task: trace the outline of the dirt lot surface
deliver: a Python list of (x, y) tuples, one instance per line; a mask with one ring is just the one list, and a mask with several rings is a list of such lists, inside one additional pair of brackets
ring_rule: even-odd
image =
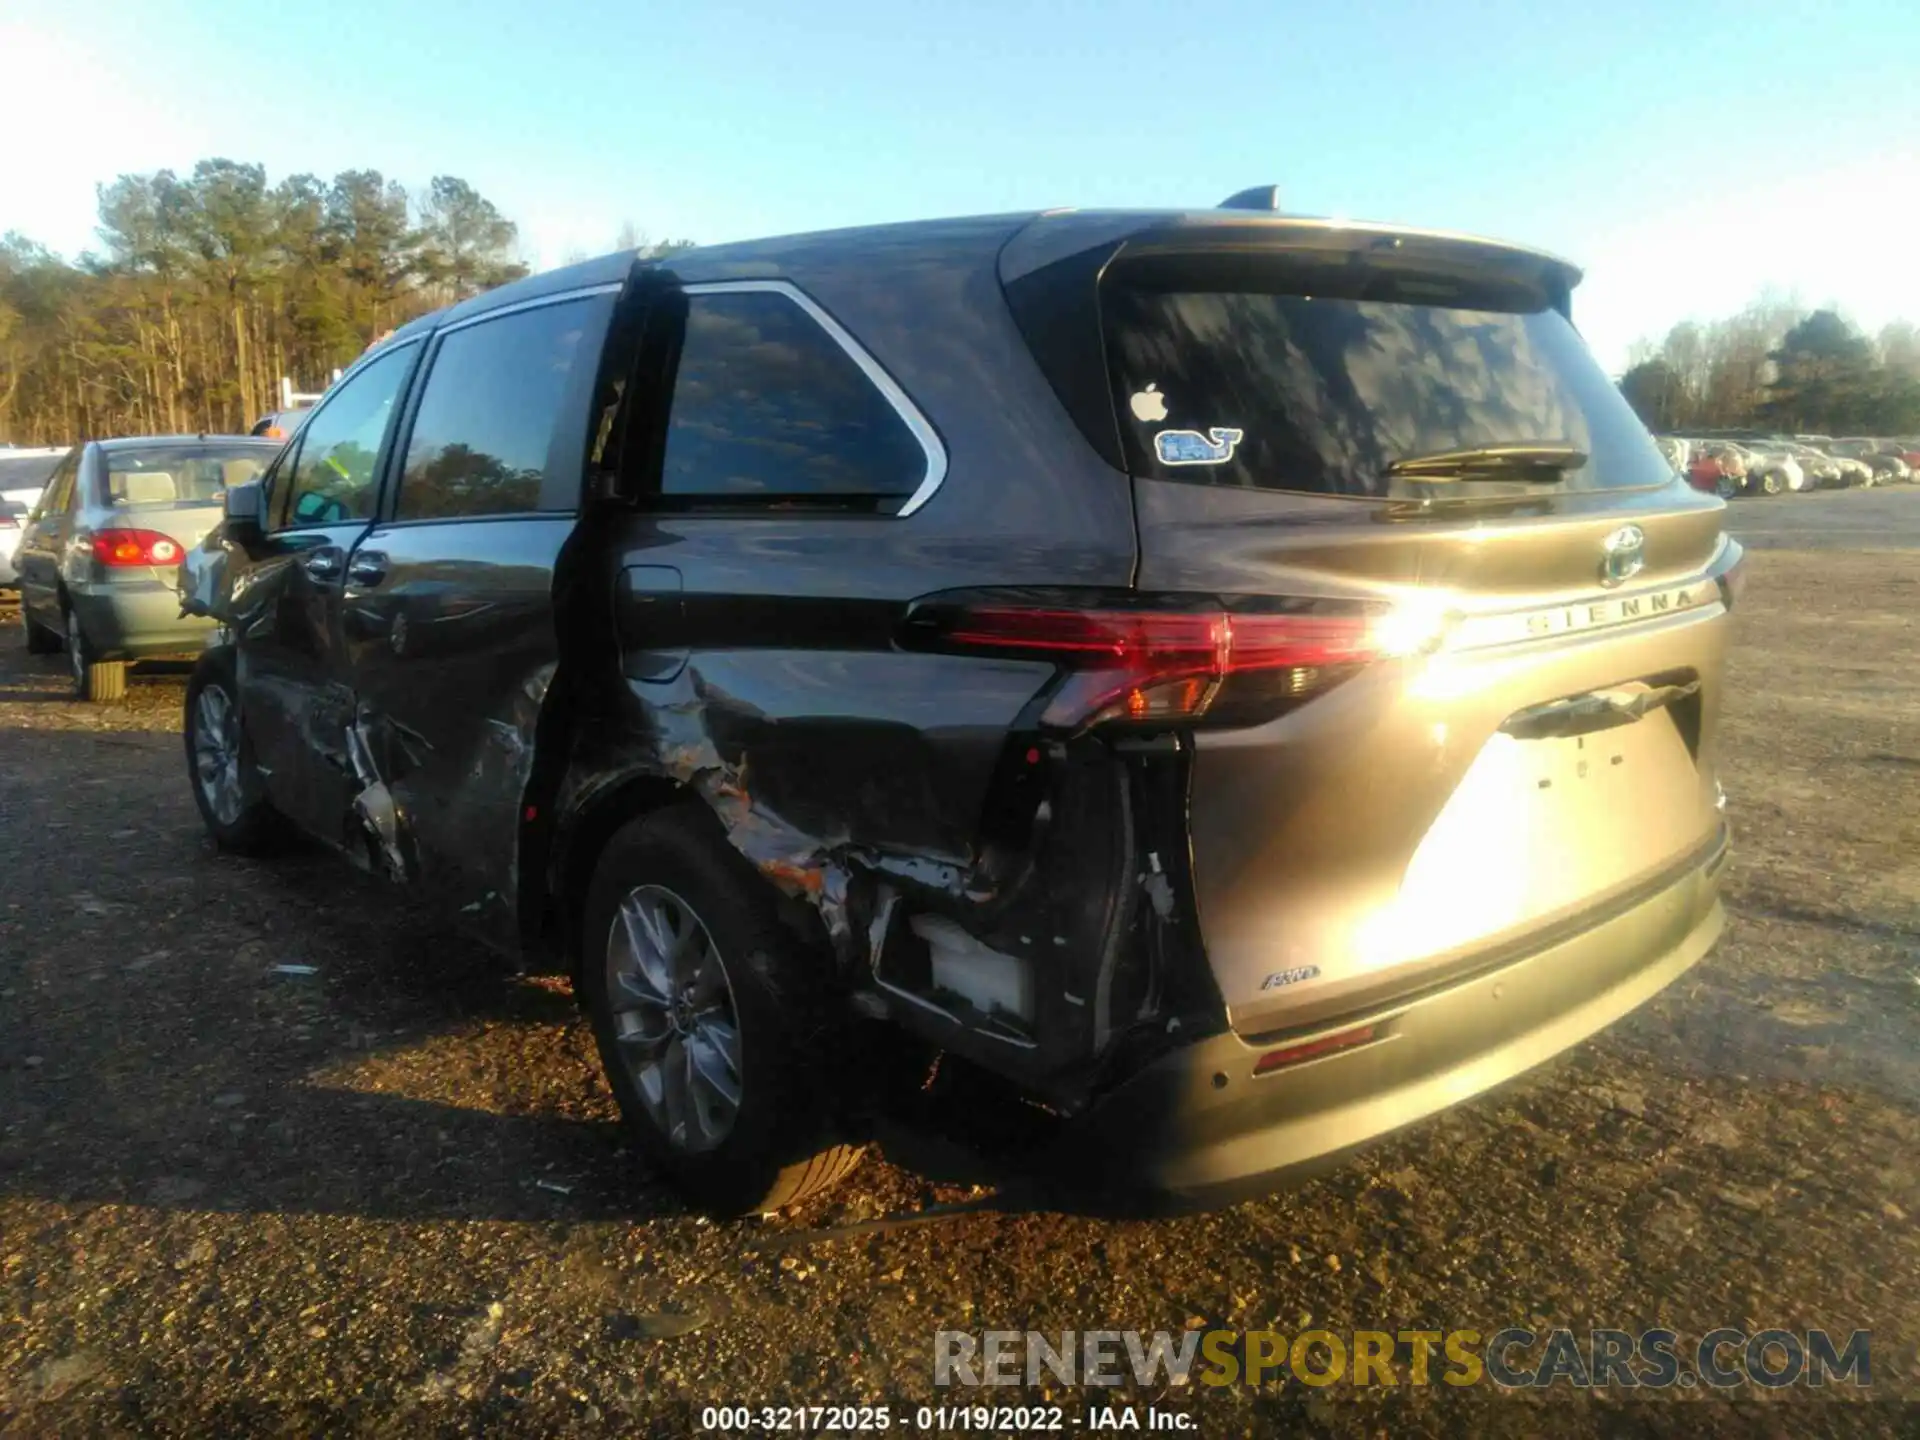
[(1733, 527), (1743, 540), (1755, 548), (1826, 549), (1920, 549), (1920, 524), (1915, 524), (1916, 491), (1907, 485), (1829, 492), (1817, 492), (1737, 500), (1730, 509)]
[[(946, 1329), (1501, 1329), (1872, 1329), (1872, 1390), (1514, 1392), (1480, 1386), (1122, 1390), (1117, 1398), (1194, 1414), (1197, 1434), (1915, 1433), (1920, 1382), (1920, 574), (1913, 554), (1760, 552), (1732, 655), (1724, 772), (1738, 844), (1726, 940), (1704, 964), (1628, 1020), (1542, 1070), (1384, 1144), (1320, 1182), (1219, 1214), (1153, 1222), (991, 1211), (862, 1233), (844, 1226), (919, 1213), (953, 1194), (876, 1157), (840, 1191), (800, 1213), (724, 1226), (691, 1217), (624, 1152), (588, 1034), (562, 984), (503, 976), (378, 885), (317, 854), (255, 864), (216, 855), (203, 840), (179, 753), (180, 674), (140, 674), (124, 704), (86, 708), (67, 699), (61, 657), (28, 659), (9, 629), (0, 666), (0, 1432), (19, 1435), (278, 1432), (692, 1434), (702, 1405), (893, 1401), (900, 1416), (931, 1400), (933, 1333)], [(1920, 534), (1920, 490), (1737, 504), (1738, 529), (1873, 499), (1876, 531)]]

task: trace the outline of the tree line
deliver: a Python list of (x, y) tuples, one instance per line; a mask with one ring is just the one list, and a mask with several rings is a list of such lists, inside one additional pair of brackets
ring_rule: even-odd
[(1690, 321), (1674, 326), (1660, 343), (1639, 342), (1619, 386), (1648, 428), (1665, 433), (1748, 429), (1795, 434), (1902, 436), (1920, 433), (1920, 330), (1910, 321), (1893, 321), (1871, 339), (1833, 309), (1808, 310), (1768, 295), (1732, 317), (1703, 325)]
[[(16, 232), (0, 237), (0, 441), (30, 445), (117, 434), (243, 432), (277, 404), (281, 376), (316, 390), (380, 335), (424, 313), (526, 274), (517, 225), (463, 179), (441, 175), (415, 193), (374, 170), (343, 171), (328, 181), (307, 173), (270, 184), (263, 166), (211, 158), (183, 178), (170, 171), (126, 175), (98, 188), (100, 250), (69, 261)], [(619, 241), (657, 255), (684, 244), (646, 246), (628, 225)]]

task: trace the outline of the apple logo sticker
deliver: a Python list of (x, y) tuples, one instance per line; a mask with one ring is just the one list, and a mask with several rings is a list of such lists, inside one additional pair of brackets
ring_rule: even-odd
[(1165, 420), (1168, 414), (1165, 398), (1157, 389), (1157, 384), (1150, 383), (1142, 390), (1135, 392), (1130, 398), (1130, 408), (1136, 419), (1142, 422), (1160, 422)]

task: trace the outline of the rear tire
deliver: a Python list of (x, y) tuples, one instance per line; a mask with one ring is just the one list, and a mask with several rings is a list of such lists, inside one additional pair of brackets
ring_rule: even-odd
[(89, 702), (105, 702), (123, 699), (126, 692), (126, 663), (122, 661), (96, 661), (77, 614), (70, 607), (66, 614), (66, 645), (75, 682), (75, 695), (81, 700)]
[(832, 1013), (824, 965), (780, 918), (771, 889), (720, 835), (710, 816), (690, 805), (677, 805), (629, 823), (612, 838), (600, 858), (585, 906), (579, 978), (603, 1064), (635, 1145), (699, 1208), (723, 1216), (770, 1212), (828, 1190), (858, 1165), (863, 1147), (838, 1140), (827, 1067)]
[(206, 829), (221, 849), (244, 855), (270, 854), (288, 834), (285, 821), (266, 798), (244, 728), (232, 655), (226, 650), (205, 652), (195, 667), (186, 691), (183, 734), (190, 784)]
[(61, 638), (57, 632), (32, 619), (23, 592), (20, 602), (20, 611), (26, 651), (30, 654), (50, 654), (58, 652), (61, 647)]

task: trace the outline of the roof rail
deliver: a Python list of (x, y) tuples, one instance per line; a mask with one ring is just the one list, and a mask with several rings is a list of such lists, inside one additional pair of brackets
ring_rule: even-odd
[(1251, 187), (1237, 192), (1221, 202), (1216, 208), (1224, 209), (1257, 210), (1276, 212), (1280, 211), (1279, 186), (1272, 184)]

